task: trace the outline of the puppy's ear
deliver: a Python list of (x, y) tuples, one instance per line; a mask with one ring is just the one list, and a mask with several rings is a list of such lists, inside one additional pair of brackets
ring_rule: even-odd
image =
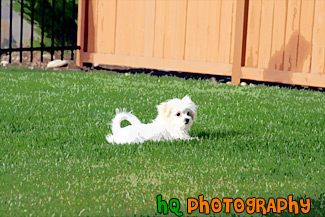
[(191, 111), (190, 114), (191, 117), (193, 121), (196, 119), (197, 114), (196, 109), (195, 111)]
[(159, 116), (165, 117), (166, 118), (170, 117), (172, 112), (172, 108), (170, 104), (168, 102), (164, 102), (159, 105), (157, 107), (158, 112)]
[(187, 103), (191, 103), (192, 101), (188, 95), (185, 95), (182, 99), (183, 102)]
[(197, 113), (197, 107), (199, 106), (195, 105), (195, 103), (190, 99), (191, 98), (187, 95), (183, 97), (182, 100), (187, 107), (191, 110), (190, 115), (191, 116), (193, 121), (196, 119)]

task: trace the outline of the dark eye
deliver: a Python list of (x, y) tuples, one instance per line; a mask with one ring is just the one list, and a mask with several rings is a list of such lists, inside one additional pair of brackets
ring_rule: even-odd
[(190, 114), (188, 111), (187, 113), (188, 117)]
[(180, 116), (180, 113), (175, 114), (178, 116)]

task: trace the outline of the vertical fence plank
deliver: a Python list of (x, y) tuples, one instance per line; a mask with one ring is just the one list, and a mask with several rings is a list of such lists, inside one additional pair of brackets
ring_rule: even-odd
[(116, 41), (116, 53), (122, 55), (131, 55), (132, 53), (130, 48), (133, 46), (134, 36), (134, 30), (135, 20), (133, 16), (132, 11), (135, 7), (135, 1), (120, 1), (118, 0), (117, 10), (117, 14)]
[(154, 41), (153, 56), (158, 58), (162, 58), (163, 57), (164, 49), (164, 33), (165, 29), (164, 28), (165, 24), (166, 8), (166, 1), (162, 0), (156, 0), (156, 4), (155, 9), (156, 13), (155, 14)]
[(236, 6), (235, 30), (234, 35), (235, 33), (234, 44), (234, 48), (236, 51), (233, 55), (232, 77), (231, 80), (232, 84), (238, 84), (240, 83), (241, 75), (241, 69), (243, 49), (243, 37), (245, 33), (244, 26), (245, 16), (249, 16), (248, 15), (244, 13), (248, 11), (245, 11), (245, 3), (248, 4), (247, 0), (238, 0)]
[[(197, 52), (199, 52), (199, 48), (200, 44), (198, 43), (201, 36), (198, 32), (197, 32), (202, 21), (197, 18), (201, 15), (200, 12), (200, 5), (202, 4), (195, 0), (188, 0), (187, 12), (187, 16), (185, 26), (186, 24), (185, 53), (185, 60), (189, 60), (191, 61), (196, 60), (197, 56), (198, 56)], [(205, 31), (201, 33), (203, 34), (202, 35), (206, 36), (208, 32)], [(202, 3), (206, 5), (206, 1)], [(205, 16), (201, 19), (205, 20)]]
[(146, 5), (146, 1), (144, 0), (137, 0), (136, 2), (135, 0), (134, 16), (135, 24), (133, 27), (134, 36), (133, 37), (133, 43), (131, 49), (132, 53), (137, 56), (143, 56), (144, 54), (144, 48), (145, 40), (144, 42), (145, 34), (145, 24), (146, 20), (145, 18), (146, 12), (145, 14)]
[(98, 50), (97, 41), (98, 37), (97, 31), (99, 26), (98, 25), (98, 1), (100, 0), (89, 0), (88, 11), (88, 46), (87, 51), (96, 53)]
[(98, 32), (99, 30), (98, 37), (98, 52), (101, 53), (105, 53), (114, 54), (115, 52), (115, 47), (116, 19), (116, 8), (117, 0), (100, 0), (99, 2), (98, 13), (98, 27), (99, 25)]
[(249, 0), (249, 5), (248, 26), (247, 37), (246, 58), (246, 63), (245, 65), (249, 67), (257, 67), (258, 63), (259, 42), (260, 34), (261, 13), (261, 0)]
[(209, 18), (208, 17), (209, 22), (207, 40), (207, 48), (206, 61), (209, 62), (217, 62), (218, 56), (219, 44), (220, 30), (221, 10), (221, 0), (210, 0), (210, 6), (208, 10)]
[(169, 9), (165, 11), (165, 22), (164, 31), (165, 29), (164, 36), (164, 58), (171, 59), (184, 59), (185, 43), (186, 34), (187, 4), (187, 0), (180, 0), (176, 1), (170, 0), (166, 0), (167, 3), (166, 8)]
[(186, 30), (187, 0), (181, 0), (177, 1), (169, 0), (157, 0), (156, 5), (156, 11), (154, 41), (154, 57), (159, 57), (169, 59), (183, 59), (184, 57)]
[(230, 48), (229, 63), (232, 64), (233, 62), (233, 56), (235, 51), (234, 48), (235, 32), (236, 18), (237, 2), (236, 0), (231, 0), (232, 2), (232, 14), (231, 12), (232, 16), (231, 29), (231, 37)]
[(127, 0), (125, 1), (118, 1), (117, 13), (116, 44), (116, 53), (119, 54), (124, 55), (143, 56), (144, 52), (144, 39), (145, 17), (145, 1), (143, 0), (131, 1), (133, 0)]
[(86, 10), (88, 5), (88, 0), (78, 0), (78, 16), (77, 35), (77, 45), (81, 47), (81, 49), (78, 49), (76, 53), (76, 65), (80, 67), (84, 66), (83, 65), (83, 53), (87, 47), (85, 41), (87, 41), (89, 39), (85, 36), (89, 34), (88, 33), (87, 29), (85, 28), (86, 24), (87, 12)]
[(297, 62), (298, 40), (299, 35), (300, 17), (300, 6), (301, 0), (289, 0), (288, 2), (287, 17), (286, 32), (285, 43), (284, 64), (284, 70), (289, 71), (297, 71)]
[(223, 63), (229, 63), (230, 57), (231, 41), (232, 21), (232, 17), (233, 1), (226, 0), (222, 0), (221, 7), (221, 16), (220, 33), (219, 44), (222, 46), (219, 46), (218, 57), (218, 62)]
[(280, 0), (282, 1), (275, 0), (274, 9), (274, 15), (272, 39), (271, 59), (270, 59), (268, 68), (271, 69), (283, 70), (284, 49), (285, 45), (285, 38), (286, 22), (287, 4), (287, 0)]
[(209, 23), (209, 14), (210, 2), (209, 0), (205, 1), (192, 0), (188, 0), (187, 22), (186, 23), (186, 33), (185, 56), (185, 60), (202, 61), (206, 61), (207, 47), (207, 42), (209, 31), (208, 27)]
[(269, 62), (271, 55), (271, 49), (272, 35), (273, 25), (274, 5), (274, 0), (263, 0), (262, 3), (261, 25), (259, 43), (259, 49), (260, 51), (258, 55), (258, 67), (260, 68), (264, 68), (264, 69), (268, 68)]
[(153, 56), (154, 38), (155, 18), (155, 16), (156, 10), (155, 12), (156, 5), (156, 1), (154, 0), (146, 0), (145, 19), (144, 39), (144, 56), (147, 57), (151, 57)]
[(315, 0), (302, 0), (301, 5), (300, 26), (298, 46), (297, 71), (301, 72), (305, 72), (309, 73), (310, 72), (311, 60), (311, 51), (313, 24), (314, 20)]
[(325, 1), (323, 0), (316, 0), (315, 11), (315, 16), (313, 33), (312, 50), (312, 58), (311, 69), (311, 73), (317, 73), (321, 74), (324, 72), (325, 52), (325, 39), (324, 41), (325, 35)]

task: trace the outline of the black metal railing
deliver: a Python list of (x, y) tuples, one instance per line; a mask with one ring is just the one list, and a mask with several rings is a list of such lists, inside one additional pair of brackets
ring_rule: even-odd
[[(49, 52), (53, 61), (54, 57), (55, 51), (61, 51), (61, 59), (64, 59), (64, 51), (70, 51), (71, 59), (72, 61), (74, 58), (74, 51), (81, 48), (76, 43), (76, 19), (77, 15), (76, 6), (76, 0), (71, 0), (67, 2), (67, 0), (0, 0), (0, 16), (1, 20), (0, 25), (0, 39), (1, 43), (0, 48), (0, 56), (7, 53), (9, 56), (9, 63), (12, 63), (12, 52), (19, 52), (19, 61), (23, 62), (23, 52), (30, 52), (30, 61), (33, 62), (33, 52), (38, 50), (41, 54), (41, 61), (43, 62), (43, 52)], [(2, 30), (3, 26), (2, 24), (3, 16), (2, 11), (4, 7), (9, 7), (9, 35), (4, 36)], [(30, 43), (24, 46), (24, 19), (25, 15), (30, 19), (27, 19), (30, 24)], [(19, 28), (20, 30), (19, 39), (20, 37), (19, 46), (13, 47), (13, 28)], [(20, 16), (20, 25), (13, 27), (13, 13), (14, 9)], [(38, 46), (34, 46), (34, 41), (35, 25), (38, 30), (40, 32)], [(9, 37), (8, 45), (3, 47), (2, 43), (2, 37)], [(66, 17), (66, 13), (72, 14), (72, 18), (67, 23)], [(35, 12), (41, 17), (38, 21), (35, 21)], [(47, 33), (45, 30), (45, 19), (47, 22), (47, 26), (50, 25), (52, 26), (47, 28)], [(29, 7), (28, 14), (26, 14), (24, 7)], [(35, 5), (38, 4), (38, 10), (35, 11)], [(70, 30), (69, 35), (67, 35), (67, 28)], [(45, 42), (45, 37), (47, 37), (47, 45)], [(69, 8), (66, 4), (70, 2)], [(67, 9), (71, 9), (68, 12)], [(59, 27), (61, 24), (61, 30)]]

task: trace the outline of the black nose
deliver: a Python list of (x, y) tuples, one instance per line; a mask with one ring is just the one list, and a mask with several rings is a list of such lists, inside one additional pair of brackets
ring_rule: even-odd
[(188, 124), (189, 123), (189, 119), (187, 117), (185, 120), (185, 124)]

